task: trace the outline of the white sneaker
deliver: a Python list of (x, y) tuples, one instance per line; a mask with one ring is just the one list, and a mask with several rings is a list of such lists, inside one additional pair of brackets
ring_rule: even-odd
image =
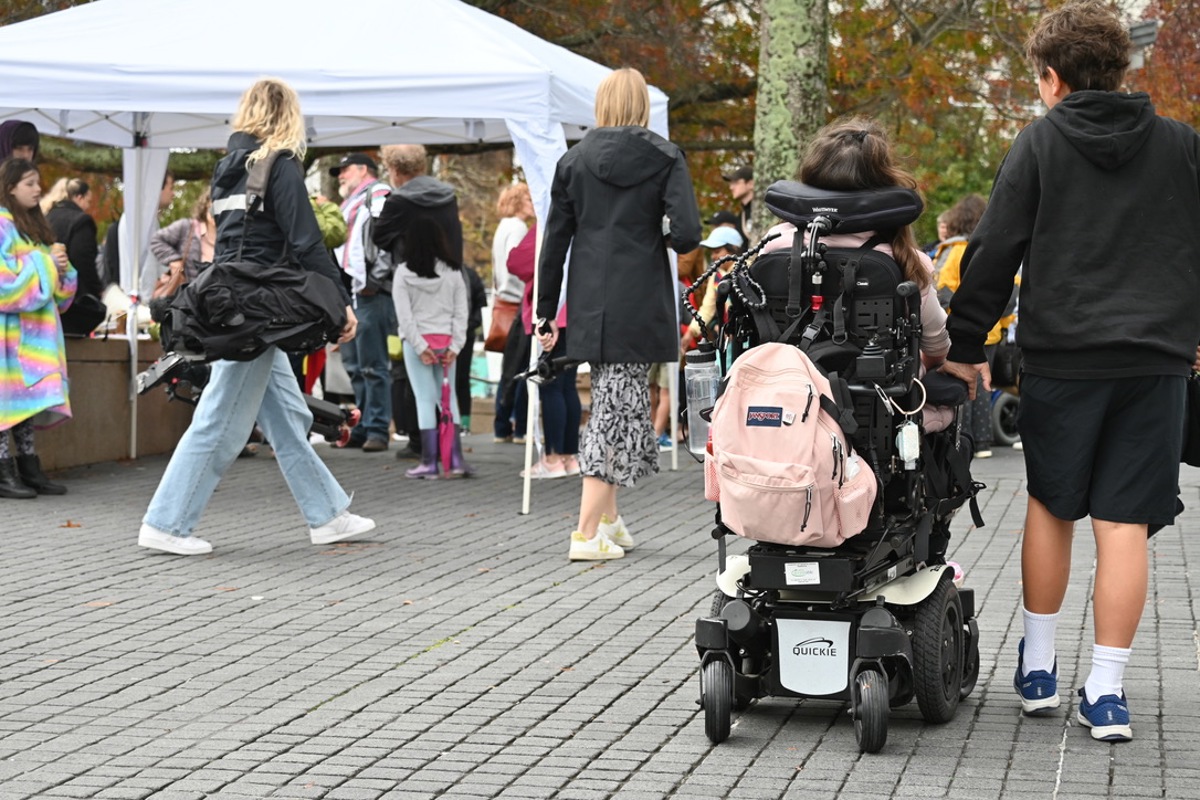
[(974, 453), (974, 457), (978, 459), (985, 459), (993, 457), (993, 452), (989, 449), (985, 449), (983, 450), (979, 450)]
[(569, 560), (573, 561), (590, 560), (603, 560), (616, 559), (624, 556), (623, 549), (609, 540), (607, 536), (598, 531), (594, 538), (589, 541), (580, 531), (574, 531), (571, 535), (569, 555)]
[(324, 525), (310, 529), (311, 542), (315, 545), (323, 545), (351, 539), (374, 530), (376, 526), (375, 522), (371, 519), (356, 515), (346, 510), (329, 522)]
[(177, 536), (159, 530), (147, 524), (142, 524), (139, 533), (138, 544), (143, 547), (177, 555), (195, 555), (212, 553), (212, 547), (209, 542), (198, 537), (190, 536)]
[(615, 522), (611, 521), (606, 515), (601, 515), (598, 531), (606, 536), (623, 550), (632, 550), (637, 546), (619, 514)]
[(1023, 443), (1020, 439), (1012, 444), (1012, 449), (1016, 451), (1023, 451)]

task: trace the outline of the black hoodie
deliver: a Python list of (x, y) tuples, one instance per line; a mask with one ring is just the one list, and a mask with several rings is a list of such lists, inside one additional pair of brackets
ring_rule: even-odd
[(1023, 264), (1017, 333), (1027, 373), (1062, 378), (1092, 378), (1187, 373), (1195, 358), (1200, 326), (1200, 137), (1187, 125), (1157, 115), (1146, 93), (1074, 91), (1020, 133), (998, 172), (989, 205), (963, 256), (963, 280), (950, 305), (951, 360), (967, 363), (983, 362), (983, 341), (1006, 305), (1016, 272)]
[[(556, 316), (568, 247), (571, 254), (567, 285), (568, 357), (595, 363), (654, 363), (678, 359), (676, 275), (669, 265), (667, 245), (682, 253), (694, 249), (700, 241), (699, 213), (684, 156), (678, 146), (642, 127), (605, 127), (594, 129), (560, 159), (554, 177), (540, 263), (537, 316), (551, 320)], [(664, 215), (670, 219), (669, 237), (663, 233)]]

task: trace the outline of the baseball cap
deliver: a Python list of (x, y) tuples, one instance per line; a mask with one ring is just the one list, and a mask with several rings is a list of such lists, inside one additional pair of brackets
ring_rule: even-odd
[(723, 175), (723, 179), (727, 182), (731, 182), (737, 180), (744, 180), (748, 181), (753, 180), (754, 175), (751, 166), (741, 166), (731, 173)]
[(699, 246), (709, 248), (730, 247), (736, 249), (740, 249), (743, 245), (744, 240), (741, 234), (734, 228), (724, 226), (713, 229), (705, 240), (701, 242)]
[(338, 176), (343, 168), (350, 165), (362, 165), (366, 166), (373, 172), (377, 172), (377, 164), (371, 157), (364, 153), (355, 153), (344, 156), (337, 165), (329, 169), (329, 174), (334, 177)]
[(739, 223), (739, 218), (731, 212), (726, 210), (722, 210), (713, 214), (707, 223), (713, 226), (726, 225), (732, 225), (737, 226)]

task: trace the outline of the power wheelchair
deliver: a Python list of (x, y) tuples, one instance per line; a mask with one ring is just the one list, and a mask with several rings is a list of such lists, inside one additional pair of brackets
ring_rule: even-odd
[[(969, 503), (976, 527), (983, 525), (974, 496), (982, 487), (968, 474), (972, 447), (954, 410), (966, 400), (966, 385), (934, 372), (922, 377), (920, 291), (871, 238), (860, 248), (828, 247), (822, 239), (835, 234), (891, 230), (916, 220), (923, 207), (918, 194), (902, 188), (857, 192), (829, 192), (786, 180), (772, 185), (764, 198), (772, 213), (797, 227), (792, 248), (762, 252), (770, 237), (739, 258), (719, 288), (728, 312), (717, 343), (726, 366), (757, 345), (774, 340), (799, 346), (843, 391), (842, 429), (876, 477), (877, 494), (865, 529), (833, 548), (786, 545), (758, 539), (743, 553), (727, 555), (727, 537), (742, 534), (724, 524), (719, 501), (712, 535), (718, 545), (717, 588), (709, 615), (696, 621), (695, 641), (700, 655), (700, 699), (708, 738), (716, 744), (730, 736), (731, 715), (763, 697), (810, 698), (848, 703), (860, 751), (877, 753), (887, 741), (889, 710), (915, 699), (926, 721), (948, 722), (975, 686), (980, 668), (974, 592), (962, 586), (945, 559), (952, 515)], [(927, 431), (920, 408), (928, 404), (950, 409), (951, 424), (938, 432)]]

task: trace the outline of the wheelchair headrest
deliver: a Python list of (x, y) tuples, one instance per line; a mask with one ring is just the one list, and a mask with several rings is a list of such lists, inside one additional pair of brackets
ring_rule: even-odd
[(923, 206), (920, 196), (914, 191), (900, 187), (855, 191), (835, 191), (816, 188), (796, 181), (777, 181), (766, 190), (765, 202), (769, 210), (778, 217), (802, 229), (817, 216), (826, 217), (832, 222), (832, 233), (849, 233), (892, 229), (914, 222), (921, 214)]

